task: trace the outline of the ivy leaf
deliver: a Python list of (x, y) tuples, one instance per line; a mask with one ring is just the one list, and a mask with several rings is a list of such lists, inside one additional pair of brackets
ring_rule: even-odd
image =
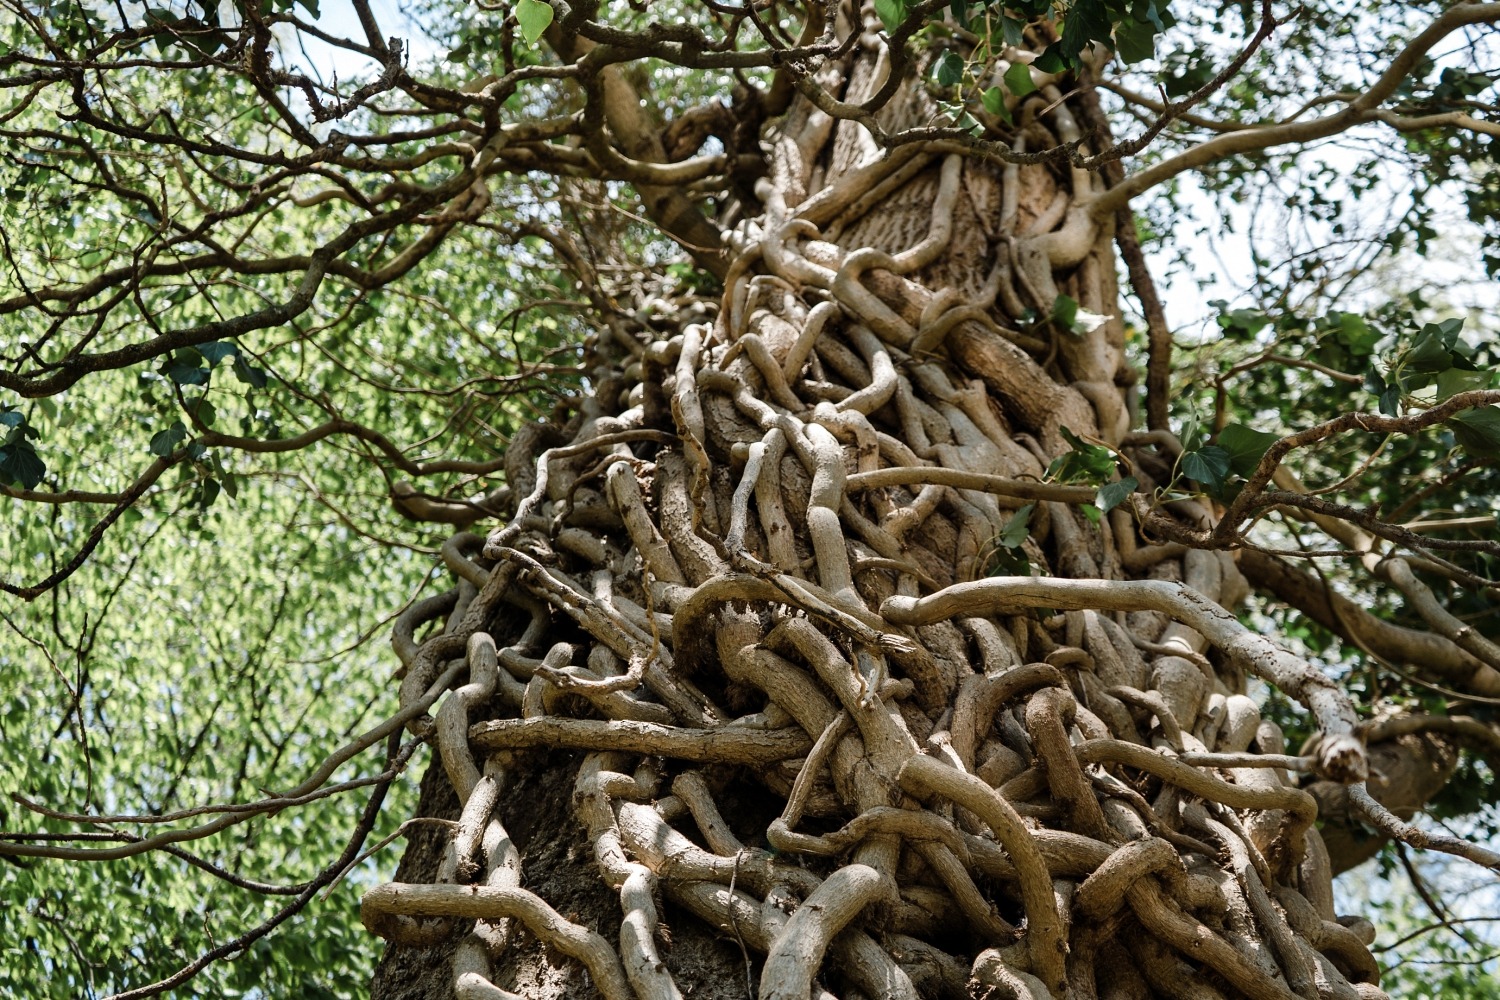
[(1017, 61), (1006, 71), (1003, 78), (1007, 89), (1018, 98), (1034, 92), (1038, 89), (1031, 75), (1029, 66), (1024, 63)]
[(1405, 366), (1409, 371), (1423, 373), (1437, 373), (1453, 367), (1453, 356), (1452, 351), (1435, 324), (1428, 324), (1423, 330), (1405, 358)]
[(1214, 490), (1222, 487), (1231, 467), (1231, 456), (1224, 448), (1214, 445), (1210, 445), (1193, 451), (1184, 453), (1182, 457), (1182, 471), (1189, 478), (1197, 481)]
[(1115, 483), (1110, 483), (1100, 488), (1095, 498), (1094, 505), (1099, 511), (1107, 513), (1126, 499), (1139, 487), (1138, 479), (1133, 476), (1128, 476)]
[(902, 0), (875, 0), (875, 10), (887, 32), (894, 32), (906, 18), (908, 13), (906, 3)]
[(1183, 422), (1182, 428), (1179, 434), (1179, 438), (1185, 450), (1192, 450), (1196, 448), (1202, 437), (1202, 430), (1196, 414), (1190, 413)]
[(26, 490), (35, 489), (41, 482), (46, 470), (45, 464), (37, 454), (31, 443), (22, 439), (0, 450), (0, 480), (19, 485)]
[(1012, 117), (1004, 101), (1004, 92), (998, 87), (990, 87), (981, 94), (981, 102), (985, 110), (1007, 122), (1012, 122)]
[(1060, 432), (1073, 449), (1058, 456), (1050, 464), (1045, 477), (1049, 482), (1103, 484), (1114, 474), (1116, 463), (1114, 453), (1106, 447), (1085, 443), (1067, 428), (1063, 427)]
[(191, 385), (206, 385), (210, 377), (210, 370), (201, 366), (201, 362), (197, 352), (177, 351), (161, 370), (171, 381), (180, 386)]
[[(1257, 310), (1241, 308), (1222, 312), (1217, 318), (1218, 325), (1225, 331), (1225, 335), (1247, 341), (1272, 322), (1272, 318)], [(1210, 305), (1225, 305), (1221, 300), (1217, 300)]]
[(1062, 53), (1070, 63), (1076, 65), (1079, 54), (1093, 41), (1111, 45), (1112, 24), (1109, 13), (1103, 0), (1075, 0), (1064, 17), (1060, 42)]
[(1078, 315), (1079, 305), (1077, 301), (1066, 295), (1059, 295), (1052, 307), (1049, 318), (1058, 325), (1067, 330), (1072, 331)]
[(1001, 16), (1001, 22), (1003, 38), (1006, 45), (1017, 47), (1023, 44), (1023, 32), (1026, 25), (1024, 21), (1007, 14)]
[(1457, 443), (1476, 458), (1500, 456), (1500, 408), (1490, 406), (1480, 409), (1459, 412), (1447, 420)]
[(196, 350), (208, 363), (211, 367), (226, 357), (238, 357), (238, 346), (231, 342), (221, 341), (216, 341), (196, 346)]
[(1217, 446), (1228, 454), (1232, 471), (1241, 476), (1249, 477), (1269, 447), (1280, 439), (1277, 434), (1259, 431), (1237, 424), (1229, 424), (1218, 435)]
[(952, 51), (946, 51), (939, 58), (934, 69), (934, 77), (939, 85), (943, 87), (950, 87), (958, 85), (963, 79), (964, 75), (965, 64), (962, 58)]
[(1048, 319), (1072, 335), (1081, 337), (1093, 332), (1108, 321), (1109, 317), (1088, 311), (1080, 307), (1077, 301), (1066, 295), (1060, 295), (1054, 303)]
[(1493, 381), (1493, 375), (1489, 372), (1467, 370), (1456, 367), (1439, 372), (1436, 381), (1436, 400), (1440, 401), (1461, 392), (1488, 389)]
[(169, 427), (155, 434), (151, 439), (149, 446), (151, 453), (164, 457), (170, 455), (175, 448), (187, 438), (187, 431), (181, 421), (174, 421)]
[(1002, 530), (999, 540), (1001, 545), (1009, 549), (1014, 549), (1022, 545), (1029, 535), (1029, 520), (1035, 508), (1035, 503), (1028, 503), (1020, 508), (1011, 516)]
[(554, 19), (554, 12), (551, 6), (543, 0), (516, 0), (516, 16), (524, 38), (528, 44), (535, 44)]
[(1126, 64), (1132, 64), (1152, 59), (1155, 54), (1154, 43), (1157, 29), (1150, 24), (1127, 17), (1115, 26), (1114, 35), (1115, 49)]
[(1043, 73), (1055, 74), (1063, 72), (1071, 67), (1071, 62), (1065, 54), (1060, 42), (1054, 42), (1039, 56), (1032, 63), (1032, 67)]
[(1364, 385), (1365, 390), (1377, 396), (1379, 412), (1388, 416), (1394, 416), (1398, 413), (1402, 390), (1398, 382), (1388, 383), (1373, 366), (1366, 374)]
[(186, 408), (196, 419), (206, 426), (211, 427), (216, 419), (216, 411), (213, 405), (205, 398), (199, 398), (195, 400), (189, 400)]
[(1463, 318), (1451, 318), (1440, 322), (1435, 325), (1445, 339), (1450, 349), (1455, 347), (1458, 341), (1458, 335), (1462, 330), (1464, 323)]
[(253, 366), (246, 362), (242, 356), (236, 354), (233, 365), (233, 370), (239, 381), (257, 389), (264, 388), (268, 383), (267, 373), (262, 369)]

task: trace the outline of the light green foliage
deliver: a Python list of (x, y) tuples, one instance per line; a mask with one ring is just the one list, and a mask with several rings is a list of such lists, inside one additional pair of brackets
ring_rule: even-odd
[[(543, 243), (514, 243), (512, 234), (471, 229), (454, 235), (397, 286), (373, 292), (330, 278), (309, 311), (277, 330), (181, 348), (160, 360), (81, 381), (56, 396), (0, 399), (0, 482), (18, 489), (124, 491), (157, 458), (173, 464), (116, 520), (113, 502), (36, 505), (1, 499), (0, 561), (8, 583), (32, 583), (59, 572), (110, 517), (84, 566), (37, 602), (0, 598), (0, 828), (38, 833), (76, 828), (29, 810), (14, 795), (65, 813), (152, 814), (221, 803), (248, 803), (299, 784), (320, 760), (395, 709), (388, 619), (426, 584), (444, 528), (402, 520), (386, 500), (391, 480), (406, 477), (374, 443), (338, 433), (287, 453), (204, 443), (209, 432), (270, 443), (337, 420), (375, 429), (418, 462), (435, 456), (494, 462), (518, 425), (577, 388), (579, 347), (591, 335)], [(156, 853), (92, 864), (40, 859), (0, 866), (0, 905), (7, 927), (0, 949), (0, 996), (92, 997), (153, 982), (252, 929), (296, 898), (238, 889), (174, 856)], [(188, 231), (235, 197), (202, 182), (186, 153), (163, 148), (151, 159), (125, 153), (128, 143), (80, 123), (61, 123), (58, 147), (78, 142), (102, 154), (93, 164), (35, 155), (0, 159), (3, 222), (15, 263), (1, 296), (131, 266), (147, 246), (163, 260), (191, 260), (216, 251), (188, 238), (160, 247), (162, 213)], [(400, 841), (234, 960), (214, 963), (177, 996), (363, 997), (381, 945), (357, 921), (359, 890), (392, 870)], [(310, 879), (340, 855), (371, 792), (366, 786), (236, 826), (183, 848), (241, 878), (287, 887)], [(105, 351), (128, 341), (145, 321), (181, 328), (255, 310), (292, 294), (296, 282), (277, 270), (205, 283), (162, 273), (116, 310), (90, 346)], [(139, 113), (158, 107), (181, 110), (184, 130), (277, 154), (282, 143), (246, 86), (227, 76), (138, 74), (111, 96)], [(357, 213), (336, 199), (302, 212), (282, 204), (223, 225), (222, 238), (243, 256), (303, 257), (336, 239)], [(45, 315), (8, 316), (0, 350), (68, 342), (82, 328), (67, 323), (48, 340)], [(423, 493), (475, 496), (498, 486), (496, 478), (442, 474), (417, 479)], [(413, 775), (398, 779), (367, 843), (386, 835), (414, 806)], [(372, 270), (391, 263), (414, 236), (361, 245), (351, 258)], [(382, 769), (383, 745), (344, 765), (333, 782), (372, 777)], [(541, 183), (501, 195), (532, 212), (556, 202), (556, 190)], [(159, 193), (155, 206), (109, 196), (97, 187), (102, 179)], [(59, 107), (49, 93), (10, 124), (56, 123)], [(253, 183), (242, 163), (208, 160), (228, 180)], [(64, 844), (93, 850), (124, 842), (107, 839)], [(411, 180), (433, 181), (437, 168), (413, 170)], [(18, 26), (7, 23), (0, 36), (17, 45)], [(502, 204), (491, 218), (515, 222)]]
[(551, 6), (541, 0), (517, 0), (516, 15), (527, 43), (536, 43), (552, 21), (554, 14)]
[[(104, 543), (87, 566), (46, 600), (8, 608), (0, 633), (0, 789), (56, 810), (93, 813), (155, 813), (222, 802), (249, 802), (299, 783), (317, 761), (391, 710), (391, 658), (383, 638), (394, 595), (414, 593), (427, 573), (427, 559), (353, 536), (303, 485), (265, 469), (246, 476), (239, 497), (199, 513), (186, 489), (165, 492), (145, 504), (139, 521)], [(64, 997), (99, 995), (158, 978), (253, 927), (292, 899), (239, 890), (169, 855), (156, 853), (118, 861), (79, 865), (39, 859), (0, 868), (0, 898), (7, 914), (6, 944), (0, 951), (0, 995)], [(374, 878), (374, 861), (278, 931), (273, 948), (263, 942), (238, 961), (214, 965), (195, 983), (193, 995), (314, 997), (361, 996), (378, 946), (351, 918), (359, 887)], [(248, 879), (279, 884), (300, 883), (338, 856), (370, 791), (361, 788), (184, 845), (194, 854)], [(12, 566), (51, 562), (67, 551), (79, 527), (62, 517), (0, 536), (0, 559)], [(69, 829), (9, 799), (0, 804), (5, 829), (38, 831)], [(399, 782), (375, 835), (385, 834), (412, 803), (410, 779)], [(368, 753), (343, 769), (335, 781), (370, 776), (380, 770), (380, 756)], [(80, 435), (106, 432), (85, 415), (70, 429)]]

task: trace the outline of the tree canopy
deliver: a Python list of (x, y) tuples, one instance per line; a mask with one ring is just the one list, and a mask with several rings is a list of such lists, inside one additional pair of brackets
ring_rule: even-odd
[[(426, 3), (402, 12), (366, 1), (0, 2), (0, 740), (0, 892), (9, 913), (0, 988), (22, 995), (360, 995), (388, 938), (380, 995), (401, 996), (404, 963), (465, 996), (582, 994), (668, 996), (682, 983), (768, 996), (964, 995), (1161, 996), (1183, 975), (1209, 996), (1379, 996), (1376, 943), (1391, 994), (1435, 995), (1419, 960), (1476, 964), (1441, 995), (1492, 991), (1494, 935), (1442, 887), (1500, 872), (1493, 763), (1500, 740), (1500, 343), (1489, 281), (1500, 271), (1497, 3), (1061, 1)], [(1336, 915), (1328, 878), (1371, 858), (1410, 895), (1340, 889), (1367, 912)], [(410, 842), (400, 881), (390, 882), (397, 835)], [(1133, 933), (1155, 942), (1107, 969)]]

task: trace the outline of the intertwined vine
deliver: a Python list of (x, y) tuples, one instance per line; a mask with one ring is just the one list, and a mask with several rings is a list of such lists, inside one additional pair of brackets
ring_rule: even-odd
[[(912, 280), (948, 246), (963, 160), (891, 156), (831, 187), (745, 245), (719, 302), (653, 300), (658, 339), (614, 336), (627, 364), (599, 374), (593, 400), (561, 431), (538, 424), (517, 437), (506, 460), (515, 513), (487, 538), (462, 532), (443, 548), (458, 587), (409, 609), (397, 626), (404, 706), (428, 705), (455, 680), (467, 679), (416, 732), (432, 736), (463, 807), (434, 884), (385, 884), (364, 897), (366, 925), (394, 941), (430, 942), (475, 919), (452, 966), (459, 997), (511, 997), (489, 978), (517, 923), (585, 967), (606, 998), (680, 996), (658, 944), (662, 895), (756, 955), (760, 998), (805, 998), (826, 987), (851, 996), (1243, 996), (1259, 998), (1381, 997), (1367, 921), (1337, 918), (1313, 798), (1290, 781), (1288, 769), (1357, 782), (1367, 767), (1348, 700), (1316, 671), (1227, 612), (1246, 591), (1230, 555), (1142, 537), (1137, 518), (1197, 531), (1212, 524), (1208, 504), (1190, 499), (1146, 510), (1165, 435), (1127, 435), (1118, 392), (1081, 380), (1059, 385), (1056, 350), (997, 322), (1023, 295), (1045, 308), (1021, 253), (996, 262), (980, 295), (930, 294)], [(573, 804), (622, 911), (617, 935), (590, 931), (526, 888), (520, 855), (506, 832), (506, 784), (541, 747), (583, 750)], [(1048, 461), (1066, 449), (1063, 427), (1092, 434), (1135, 457), (1142, 493), (1095, 524), (1079, 515), (1095, 491), (1043, 481)], [(902, 253), (842, 248), (822, 236), (925, 168), (936, 187), (927, 237)], [(1245, 689), (1254, 674), (1305, 704), (1323, 731), (1311, 756), (1290, 756)], [(751, 847), (721, 806), (727, 773), (758, 784), (785, 803)], [(1001, 537), (1029, 502), (1029, 538), (1008, 550)], [(1105, 334), (1070, 345), (1075, 372)], [(1032, 407), (1017, 434), (1000, 407)]]

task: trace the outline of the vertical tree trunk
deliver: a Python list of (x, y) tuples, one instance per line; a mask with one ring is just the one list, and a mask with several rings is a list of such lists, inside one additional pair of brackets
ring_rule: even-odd
[[(1160, 512), (1122, 507), (1090, 519), (1094, 488), (1042, 481), (1058, 456), (1108, 447), (1145, 490), (1168, 479), (1175, 457), (1159, 437), (1131, 436), (1134, 374), (1126, 363), (1110, 228), (1083, 204), (1102, 178), (1061, 161), (1001, 165), (916, 143), (882, 156), (862, 126), (833, 120), (800, 95), (766, 134), (771, 171), (758, 217), (740, 225), (720, 297), (708, 301), (654, 282), (605, 345), (595, 395), (554, 432), (520, 435), (508, 459), (514, 519), (487, 539), (461, 534), (448, 547), (457, 595), (408, 614), (398, 633), (408, 703), (464, 659), (467, 681), (419, 731), (432, 732), (442, 755), (423, 781), (422, 813), (458, 823), (421, 827), (394, 882), (366, 897), (365, 922), (392, 942), (375, 980), (375, 997), (657, 997), (1380, 997), (1365, 925), (1338, 922), (1311, 799), (1249, 754), (1282, 754), (1281, 735), (1246, 695), (1247, 671), (1259, 670), (1333, 720), (1344, 710), (1298, 664), (1225, 614), (1248, 590), (1231, 557), (1171, 541), (1212, 521), (1210, 505), (1185, 499)], [(1083, 139), (1077, 100), (1038, 75), (1039, 89), (1013, 105), (1015, 149), (1036, 152)], [(890, 61), (873, 40), (823, 74), (854, 105), (884, 85)], [(933, 120), (938, 108), (914, 71), (879, 116), (888, 129)], [(1351, 750), (1333, 738), (1322, 759), (1334, 775)], [(412, 631), (446, 615), (446, 625), (419, 646)]]

